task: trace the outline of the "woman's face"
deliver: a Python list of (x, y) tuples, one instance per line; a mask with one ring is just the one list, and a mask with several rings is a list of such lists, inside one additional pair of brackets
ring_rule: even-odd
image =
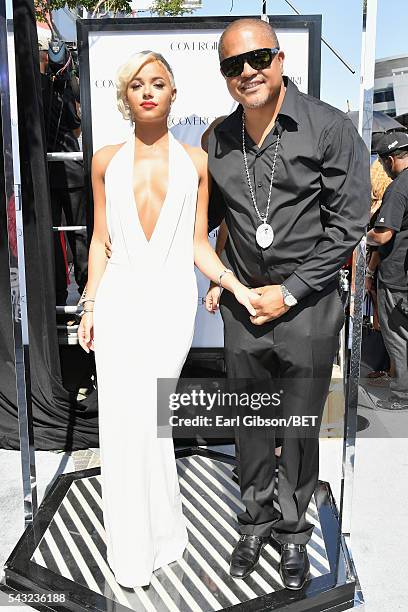
[(175, 100), (176, 94), (176, 89), (172, 87), (169, 75), (162, 63), (158, 61), (151, 61), (140, 68), (130, 81), (127, 88), (126, 95), (134, 122), (155, 122), (167, 120), (170, 111), (171, 103)]

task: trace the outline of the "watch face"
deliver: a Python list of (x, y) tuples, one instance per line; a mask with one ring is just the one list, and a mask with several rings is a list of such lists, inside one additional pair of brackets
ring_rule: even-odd
[(297, 304), (297, 301), (295, 297), (291, 295), (287, 295), (284, 299), (285, 304), (289, 306), (293, 306)]

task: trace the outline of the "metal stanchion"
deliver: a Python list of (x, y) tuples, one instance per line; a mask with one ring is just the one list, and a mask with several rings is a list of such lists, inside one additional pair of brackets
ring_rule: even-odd
[[(0, 55), (2, 68), (0, 80), (1, 96), (1, 115), (3, 138), (3, 152), (5, 163), (6, 206), (14, 194), (15, 206), (10, 208), (11, 224), (7, 226), (9, 259), (11, 265), (11, 228), (15, 223), (17, 247), (17, 255), (14, 259), (13, 266), (17, 273), (19, 291), (17, 307), (13, 309), (13, 328), (18, 416), (24, 503), (24, 519), (26, 525), (32, 521), (38, 507), (31, 395), (31, 388), (29, 358), (29, 340), (26, 292), (24, 238), (21, 191), (17, 97), (13, 11), (12, 0), (0, 0)], [(10, 264), (10, 281), (12, 270)]]
[[(365, 288), (366, 243), (365, 236), (356, 249), (353, 260), (353, 275), (354, 281), (350, 288), (350, 319), (352, 326), (350, 333), (351, 348), (349, 352), (349, 364), (346, 391), (346, 405), (344, 429), (340, 510), (340, 525), (348, 550), (350, 558), (351, 569), (356, 576), (350, 541), (354, 476), (354, 471), (358, 417), (357, 413), (358, 403), (360, 369), (363, 311)], [(361, 81), (359, 119), (359, 132), (366, 144), (367, 148), (371, 152), (371, 145), (373, 110), (373, 99), (375, 59), (377, 0), (367, 0), (366, 6), (363, 10), (362, 48), (361, 69), (362, 76)], [(360, 584), (356, 580), (354, 607), (363, 608), (364, 600)]]
[[(354, 284), (351, 288), (351, 295), (350, 314), (352, 321), (350, 362), (347, 385), (345, 425), (345, 430), (343, 450), (343, 471), (340, 513), (342, 531), (345, 536), (350, 536), (352, 497), (354, 473), (355, 441), (357, 429), (357, 414), (360, 368), (364, 291), (366, 250), (365, 236), (356, 249), (354, 267)], [(377, 0), (368, 0), (363, 22), (362, 57), (362, 75), (359, 120), (359, 131), (370, 152), (373, 111), (373, 93), (375, 62)]]

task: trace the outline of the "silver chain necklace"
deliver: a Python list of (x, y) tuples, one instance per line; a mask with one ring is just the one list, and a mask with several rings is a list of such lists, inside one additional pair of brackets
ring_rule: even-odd
[(248, 164), (245, 141), (245, 114), (243, 111), (242, 116), (242, 149), (247, 180), (253, 204), (258, 217), (261, 222), (256, 231), (256, 243), (262, 248), (268, 248), (272, 243), (274, 239), (274, 232), (272, 226), (267, 221), (269, 213), (273, 181), (277, 156), (280, 140), (280, 135), (278, 134), (273, 160), (268, 198), (266, 212), (263, 214), (259, 211), (253, 189), (249, 172)]

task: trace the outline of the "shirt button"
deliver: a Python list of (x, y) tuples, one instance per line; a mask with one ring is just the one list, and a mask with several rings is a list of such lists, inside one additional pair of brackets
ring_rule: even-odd
[(258, 183), (257, 186), (257, 187), (261, 188), (259, 187), (262, 187), (262, 183)]

